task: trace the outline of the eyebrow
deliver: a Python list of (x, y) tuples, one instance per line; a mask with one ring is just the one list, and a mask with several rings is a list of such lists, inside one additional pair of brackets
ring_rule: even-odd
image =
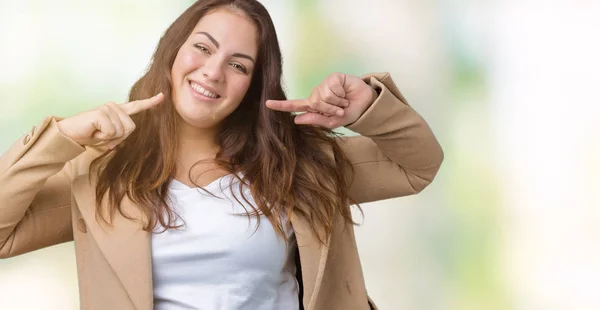
[[(220, 46), (219, 42), (211, 35), (209, 33), (200, 31), (202, 32), (198, 32), (195, 34), (201, 34), (207, 37), (217, 48), (217, 50)], [(250, 56), (246, 54), (240, 53), (235, 53), (231, 56), (235, 57), (244, 58), (249, 60), (255, 63), (255, 60)]]

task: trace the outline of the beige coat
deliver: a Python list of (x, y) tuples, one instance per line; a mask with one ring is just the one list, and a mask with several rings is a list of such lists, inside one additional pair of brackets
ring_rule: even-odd
[[(153, 294), (150, 246), (151, 234), (142, 230), (139, 222), (116, 216), (113, 227), (99, 224), (95, 218), (95, 200), (94, 181), (88, 182), (89, 163), (101, 153), (93, 148), (83, 148), (59, 132), (55, 118), (49, 117), (19, 140), (0, 158), (0, 258), (7, 258), (49, 246), (73, 240), (75, 245), (81, 309), (153, 309)], [(348, 138), (340, 138), (339, 143), (355, 167), (355, 177), (349, 194), (360, 203), (368, 202), (418, 193), (432, 181), (442, 162), (443, 154), (440, 146), (426, 122), (408, 105), (389, 75), (385, 74), (364, 75), (365, 82), (381, 89), (379, 97), (357, 121), (346, 127), (362, 135)], [(320, 245), (307, 223), (300, 217), (291, 217), (298, 244), (303, 307), (308, 310), (348, 310), (376, 308), (368, 298), (356, 244), (353, 227), (338, 222), (325, 246)], [(133, 203), (126, 198), (121, 205), (128, 214), (138, 217), (142, 214)]]

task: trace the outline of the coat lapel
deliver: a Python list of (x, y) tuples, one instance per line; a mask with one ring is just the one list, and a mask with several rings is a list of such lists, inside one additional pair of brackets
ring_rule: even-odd
[[(88, 180), (88, 174), (76, 177), (73, 183), (73, 195), (80, 211), (87, 225), (88, 233), (90, 232), (110, 265), (121, 282), (136, 309), (153, 309), (153, 298), (150, 233), (143, 230), (142, 220), (129, 220), (117, 212), (113, 220), (112, 226), (108, 226), (101, 221), (96, 220), (95, 205), (96, 197), (94, 187)], [(134, 219), (144, 219), (143, 213), (126, 196), (121, 205), (123, 211)]]
[(304, 292), (303, 300), (306, 310), (313, 310), (315, 306), (321, 286), (329, 249), (330, 238), (327, 239), (325, 245), (321, 245), (317, 237), (313, 232), (308, 222), (303, 217), (295, 216), (290, 217), (298, 245), (301, 267), (302, 277)]
[[(114, 217), (112, 226), (106, 225), (96, 219), (95, 203), (96, 199), (94, 181), (88, 182), (89, 175), (85, 174), (77, 177), (73, 182), (73, 192), (74, 198), (92, 236), (122, 284), (136, 309), (153, 309), (153, 296), (151, 250), (151, 234), (142, 230), (144, 216), (137, 206), (126, 197), (122, 202), (121, 206), (124, 212), (137, 220), (129, 220), (117, 212)], [(299, 250), (304, 292), (303, 302), (307, 310), (314, 309), (323, 278), (330, 242), (330, 238), (326, 240), (326, 244), (322, 246), (309, 224), (303, 217), (292, 216), (291, 221), (295, 234)]]

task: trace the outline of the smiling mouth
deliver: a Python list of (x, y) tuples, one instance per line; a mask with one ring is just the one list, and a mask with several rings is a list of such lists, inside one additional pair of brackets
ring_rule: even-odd
[(217, 99), (221, 97), (221, 96), (217, 94), (206, 89), (199, 84), (193, 81), (190, 81), (189, 83), (191, 87), (195, 92), (204, 96), (208, 98), (215, 99)]

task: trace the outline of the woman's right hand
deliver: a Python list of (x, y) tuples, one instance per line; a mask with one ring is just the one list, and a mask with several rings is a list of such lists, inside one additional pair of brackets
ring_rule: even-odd
[(164, 95), (160, 92), (157, 96), (146, 99), (133, 101), (122, 104), (117, 104), (110, 102), (97, 108), (66, 118), (58, 122), (59, 130), (65, 135), (82, 146), (105, 145), (112, 149), (128, 137), (136, 128), (134, 123), (130, 117), (132, 115), (151, 108), (157, 105), (164, 100)]

